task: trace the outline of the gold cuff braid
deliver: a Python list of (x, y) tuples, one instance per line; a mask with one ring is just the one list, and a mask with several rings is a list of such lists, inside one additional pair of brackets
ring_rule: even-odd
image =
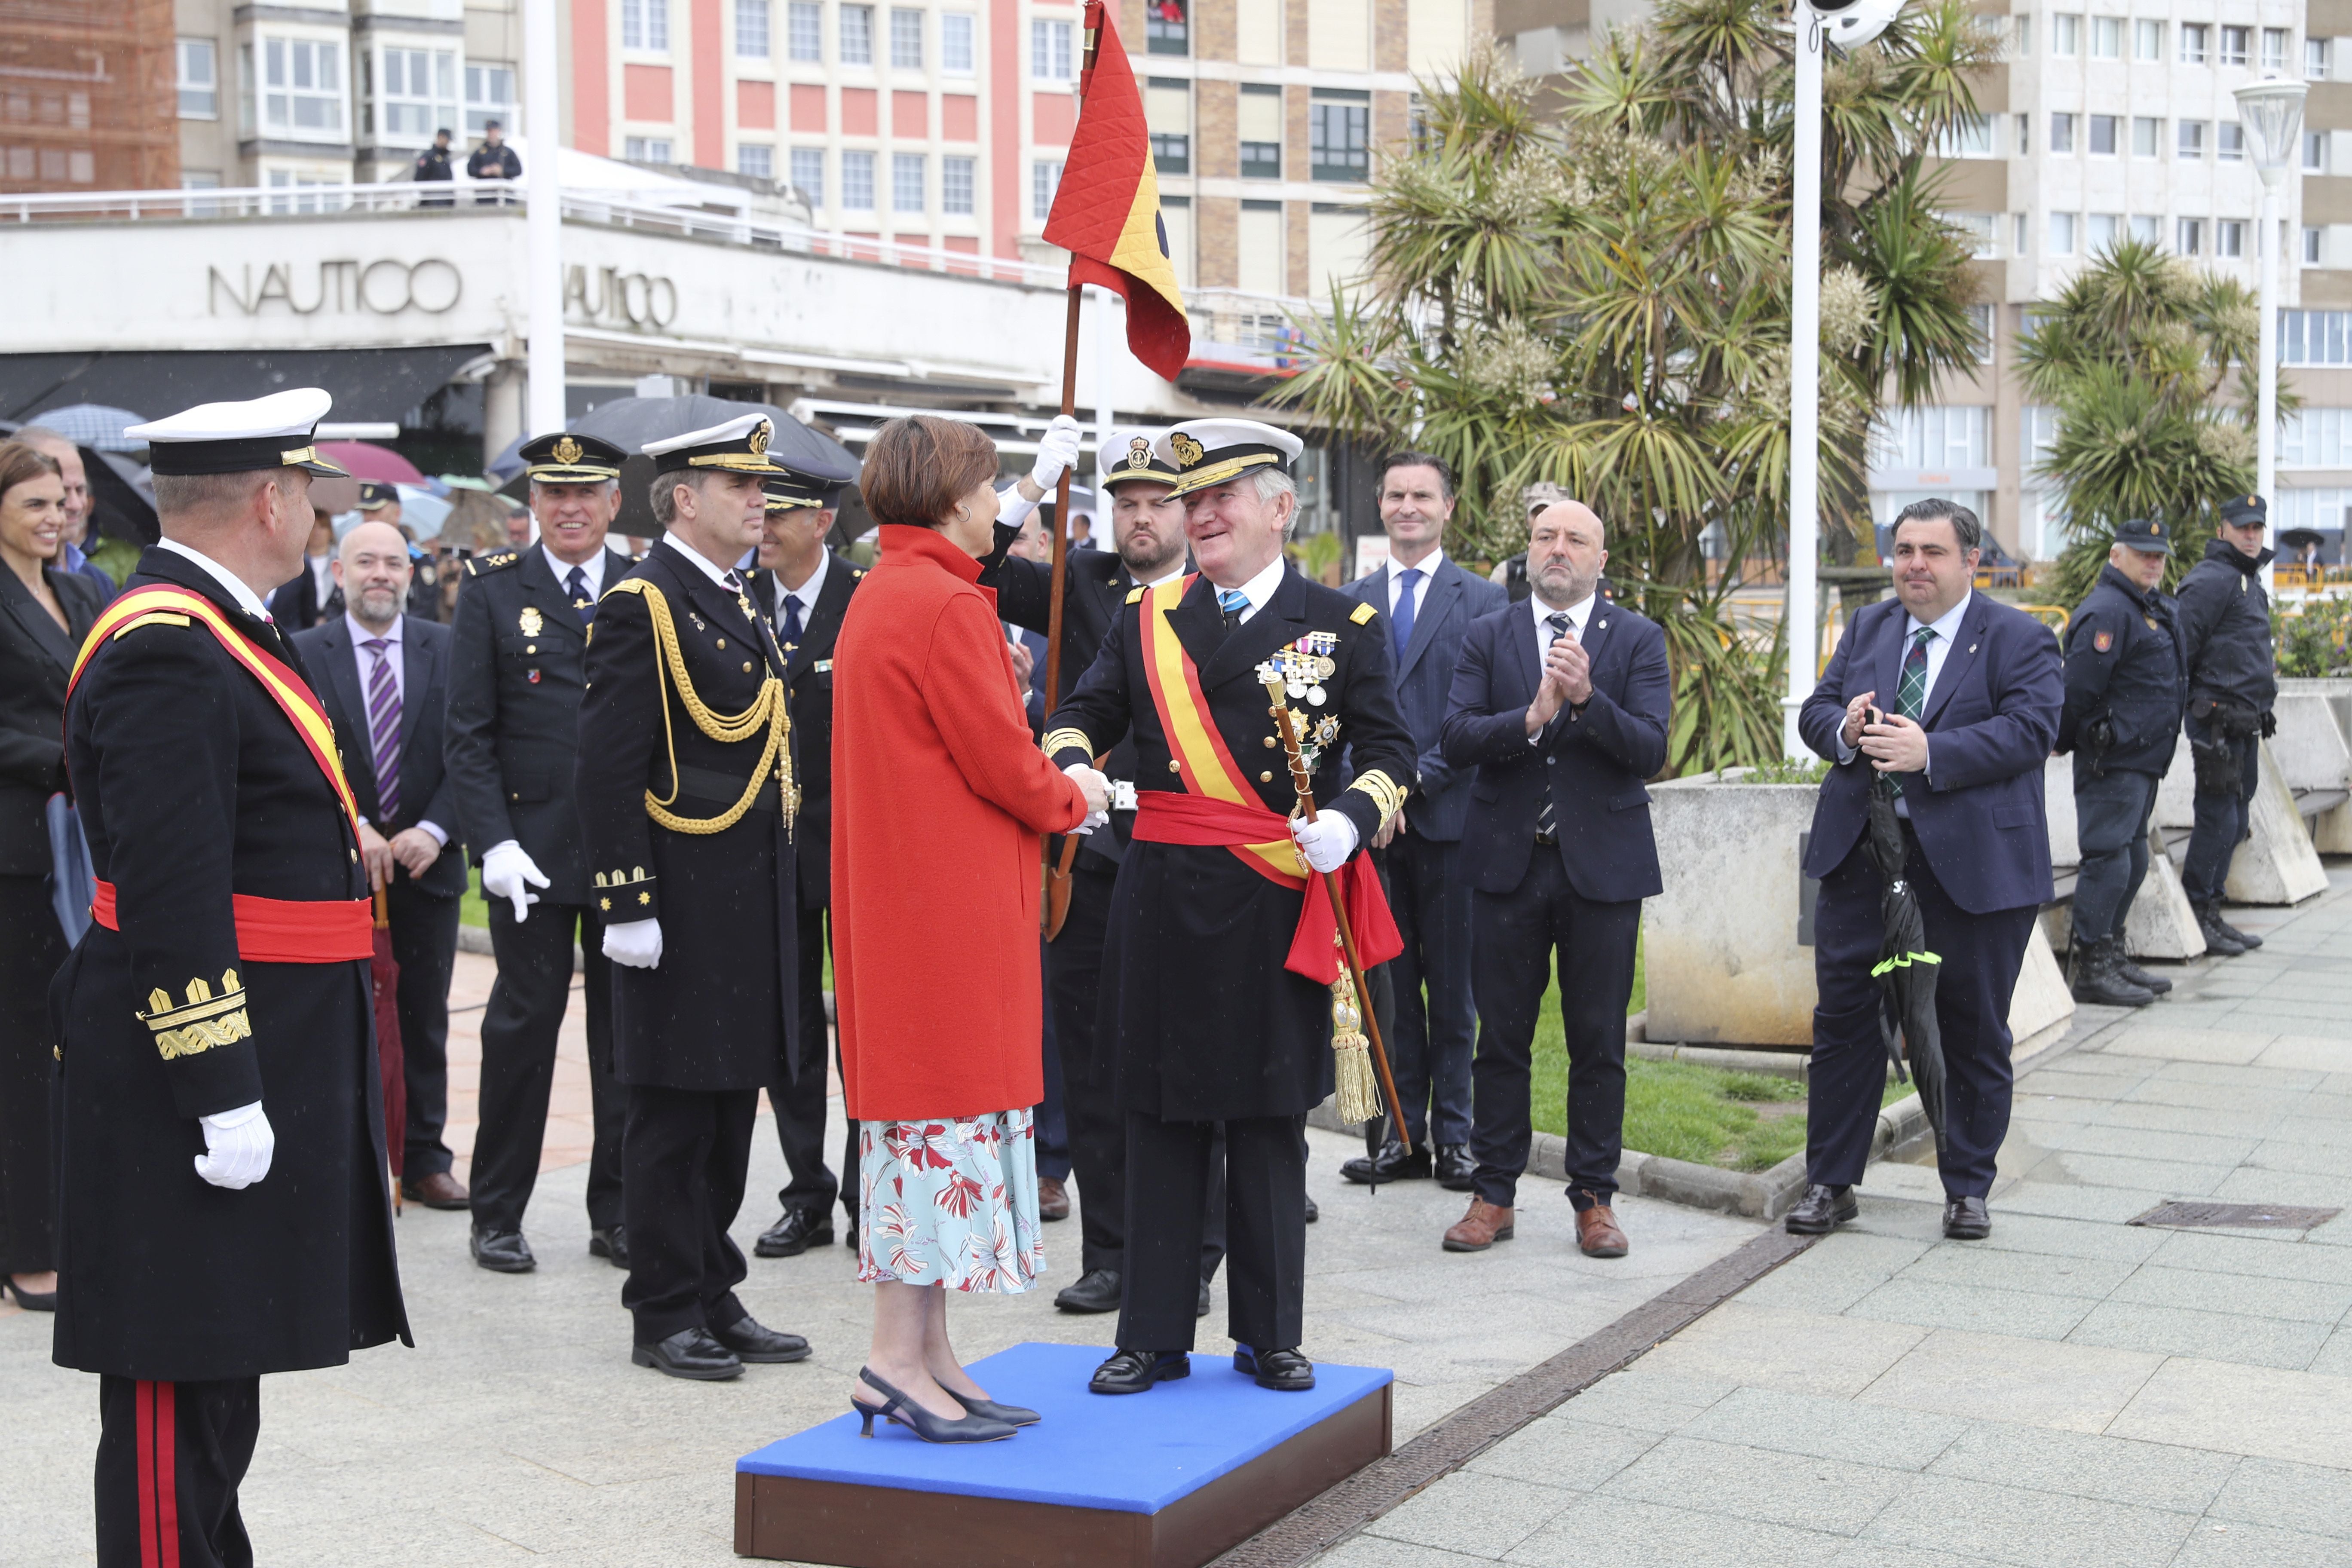
[(252, 1037), (244, 992), (234, 969), (225, 970), (218, 994), (202, 976), (192, 978), (185, 988), (186, 1004), (175, 1007), (169, 994), (159, 987), (150, 991), (148, 1010), (138, 1015), (150, 1028), (162, 1058), (167, 1060), (196, 1054)]
[(771, 671), (763, 680), (757, 700), (739, 714), (720, 714), (701, 700), (686, 668), (672, 614), (661, 590), (643, 578), (627, 578), (615, 584), (612, 591), (635, 593), (646, 602), (657, 644), (656, 668), (658, 695), (665, 681), (675, 686), (690, 719), (704, 736), (724, 744), (746, 743), (766, 728), (764, 749), (736, 804), (716, 817), (688, 818), (666, 809), (678, 796), (678, 774), (667, 700), (662, 700), (666, 747), (673, 785), (668, 796), (656, 796), (649, 788), (645, 795), (647, 816), (670, 831), (694, 835), (713, 835), (735, 825), (757, 801), (772, 774), (778, 782), (789, 836), (796, 818), (801, 795), (792, 773), (787, 692), (783, 681)]
[(1066, 727), (1047, 731), (1041, 743), (1043, 752), (1049, 758), (1066, 749), (1075, 748), (1084, 751), (1090, 758), (1095, 754), (1095, 750), (1086, 733), (1075, 728)]
[(1349, 787), (1367, 794), (1374, 805), (1380, 819), (1383, 822), (1402, 807), (1409, 795), (1409, 789), (1395, 783), (1383, 770), (1370, 770), (1356, 777)]

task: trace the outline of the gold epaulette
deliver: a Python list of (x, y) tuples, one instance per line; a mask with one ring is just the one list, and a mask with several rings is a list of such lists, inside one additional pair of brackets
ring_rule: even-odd
[(1410, 792), (1407, 787), (1400, 785), (1383, 771), (1376, 769), (1359, 774), (1349, 785), (1349, 789), (1365, 792), (1377, 809), (1380, 819), (1385, 821), (1402, 806)]
[(246, 1006), (246, 995), (234, 969), (225, 971), (218, 994), (203, 977), (192, 978), (185, 988), (186, 1005), (175, 1007), (168, 993), (158, 987), (150, 992), (148, 1011), (137, 1015), (150, 1028), (162, 1058), (166, 1060), (199, 1054), (212, 1048), (251, 1037), (251, 1026)]
[(1144, 598), (1147, 589), (1141, 585), (1134, 588), (1128, 594), (1124, 602), (1130, 605), (1139, 604)]
[(1044, 753), (1050, 758), (1066, 749), (1076, 747), (1091, 758), (1096, 753), (1088, 737), (1081, 731), (1075, 728), (1066, 727), (1049, 731), (1045, 735), (1041, 743)]
[(772, 776), (778, 782), (788, 828), (796, 817), (800, 795), (793, 774), (790, 750), (787, 688), (772, 669), (766, 673), (753, 704), (738, 714), (719, 713), (702, 700), (692, 683), (666, 595), (646, 578), (631, 576), (613, 585), (605, 595), (634, 593), (646, 602), (655, 636), (657, 695), (665, 679), (675, 688), (693, 723), (704, 736), (723, 744), (742, 744), (767, 731), (761, 761), (752, 768), (742, 795), (726, 812), (709, 818), (688, 818), (667, 809), (678, 796), (680, 785), (667, 698), (661, 699), (667, 753), (670, 768), (671, 790), (667, 796), (657, 796), (649, 788), (645, 795), (647, 816), (670, 831), (698, 835), (716, 834), (734, 825), (753, 805)]
[(1350, 614), (1349, 618), (1352, 623), (1360, 626), (1369, 624), (1377, 612), (1374, 605), (1369, 603), (1360, 603)]

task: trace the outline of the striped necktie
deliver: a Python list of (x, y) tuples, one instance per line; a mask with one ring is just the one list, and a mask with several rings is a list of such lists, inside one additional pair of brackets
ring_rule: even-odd
[(1238, 623), (1240, 616), (1247, 609), (1249, 601), (1245, 593), (1239, 588), (1221, 590), (1218, 595), (1218, 600), (1225, 628), (1230, 629)]
[[(1537, 831), (1539, 837), (1557, 838), (1557, 833), (1553, 797), (1547, 778), (1537, 820)], [(1570, 617), (1564, 611), (1547, 616), (1544, 623), (1552, 634), (1546, 648), (1563, 637), (1574, 637), (1570, 626)]]
[[(1927, 689), (1928, 663), (1927, 645), (1937, 635), (1932, 626), (1921, 628), (1914, 635), (1901, 670), (1896, 710), (1901, 716), (1916, 721), (1923, 710)], [(1889, 774), (1889, 784), (1894, 794), (1899, 795), (1904, 792), (1899, 777)]]
[(374, 657), (370, 673), (368, 700), (372, 757), (378, 795), (378, 817), (380, 825), (388, 826), (398, 815), (400, 805), (399, 756), (402, 703), (398, 683), (390, 666), (390, 639), (380, 637), (364, 641), (362, 646)]

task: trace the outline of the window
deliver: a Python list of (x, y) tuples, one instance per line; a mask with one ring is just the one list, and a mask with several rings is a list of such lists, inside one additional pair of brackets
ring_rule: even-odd
[(841, 205), (845, 211), (870, 212), (875, 208), (875, 185), (876, 154), (870, 152), (844, 151), (841, 154)]
[(420, 144), (430, 141), (436, 131), (455, 128), (457, 121), (456, 58), (454, 52), (385, 47), (379, 53), (380, 90), (375, 96), (382, 108), (381, 133), (387, 142)]
[(1032, 163), (1032, 216), (1041, 222), (1049, 216), (1064, 167), (1063, 162), (1040, 160)]
[(1314, 90), (1308, 116), (1310, 178), (1315, 181), (1362, 182), (1369, 178), (1369, 91), (1322, 89)]
[(2323, 37), (2305, 39), (2304, 77), (2314, 81), (2327, 79), (2328, 72), (2328, 40)]
[(668, 48), (667, 0), (621, 0), (623, 46), (625, 49), (667, 52)]
[(1994, 307), (1988, 303), (1968, 305), (1965, 309), (1976, 330), (1975, 357), (1978, 363), (1990, 364), (1994, 362)]
[(2322, 131), (2306, 131), (2303, 132), (2301, 166), (2304, 173), (2325, 174), (2328, 169), (2328, 132)]
[(2020, 213), (2013, 215), (2013, 237), (2012, 254), (2021, 258), (2029, 255), (2029, 214)]
[[(342, 210), (346, 204), (343, 198), (335, 195), (310, 194), (270, 198), (268, 209), (274, 213), (313, 213)], [(276, 168), (268, 173), (267, 184), (271, 189), (315, 193), (340, 182), (334, 177)], [(89, 175), (77, 171), (76, 179), (89, 179)]]
[(788, 55), (793, 61), (817, 62), (822, 60), (822, 5), (815, 0), (790, 0), (787, 9)]
[(2263, 28), (2262, 39), (2262, 68), (2267, 72), (2284, 73), (2285, 67), (2288, 33), (2280, 28)]
[(331, 41), (269, 37), (262, 40), (261, 123), (266, 130), (312, 140), (340, 140), (345, 130), (341, 44)]
[(2032, 53), (2032, 19), (2031, 15), (2021, 15), (2015, 16), (2014, 54), (2020, 58), (2030, 57)]
[(2013, 116), (2016, 123), (2016, 151), (2019, 157), (2032, 154), (2032, 147), (2031, 132), (2031, 113), (2020, 112)]
[(218, 115), (218, 94), (216, 45), (213, 39), (178, 38), (176, 48), (177, 68), (178, 117), (184, 119), (216, 119)]
[(2324, 264), (2324, 229), (2316, 226), (2305, 226), (2301, 232), (2301, 254), (2303, 265), (2309, 267), (2318, 267)]
[(1168, 174), (1184, 174), (1189, 173), (1189, 135), (1181, 133), (1152, 132), (1150, 139), (1156, 172)]
[(2244, 245), (2247, 224), (2242, 220), (2219, 219), (2215, 223), (2215, 256), (2225, 258), (2241, 258), (2245, 255)]
[(924, 14), (919, 10), (894, 7), (890, 14), (891, 30), (891, 67), (900, 69), (921, 69), (924, 64), (923, 34)]
[(1146, 6), (1147, 53), (1156, 55), (1185, 56), (1189, 54), (1188, 0), (1150, 0)]
[(873, 6), (844, 5), (839, 8), (837, 21), (838, 33), (837, 45), (839, 64), (872, 65), (873, 61)]
[(2159, 63), (2164, 59), (2163, 39), (2165, 24), (2159, 20), (2139, 19), (2133, 23), (2134, 59), (2143, 62)]
[(774, 173), (773, 148), (766, 145), (746, 143), (739, 146), (737, 170), (740, 174), (763, 180), (772, 180)]
[(2092, 37), (2091, 57), (2095, 59), (2114, 60), (2122, 58), (2124, 24), (2122, 18), (2100, 16), (2092, 18)]
[(970, 157), (948, 156), (941, 159), (940, 210), (943, 214), (967, 216), (974, 214), (975, 160)]
[(2278, 333), (2281, 364), (2352, 364), (2352, 312), (2286, 310), (2281, 311)]
[(2183, 120), (2177, 122), (2177, 157), (2183, 162), (2202, 160), (2205, 153), (2207, 123), (2200, 121)]
[(1942, 137), (1938, 151), (1945, 157), (1989, 157), (1993, 155), (1991, 120), (1988, 115), (1969, 114), (1957, 118)]
[(1182, 174), (1190, 173), (1190, 133), (1192, 119), (1191, 84), (1187, 79), (1152, 77), (1145, 79), (1144, 98), (1145, 118), (1156, 169), (1161, 174)]
[(2077, 215), (2066, 212), (2053, 212), (2049, 215), (2049, 254), (2057, 257), (2070, 257), (2075, 254), (2077, 239)]
[(1031, 75), (1035, 79), (1048, 81), (1067, 81), (1073, 76), (1072, 24), (1066, 21), (1033, 20), (1031, 27)]
[(626, 137), (625, 141), (625, 159), (629, 162), (661, 164), (673, 163), (673, 145), (670, 140), (664, 138)]
[(2204, 225), (2200, 218), (2181, 218), (2177, 221), (2176, 237), (2176, 249), (2183, 257), (2195, 257), (2203, 254)]
[(824, 198), (824, 151), (821, 148), (793, 148), (790, 155), (791, 182), (813, 208), (822, 207)]
[(2221, 26), (2221, 65), (2244, 67), (2248, 62), (2252, 29), (2242, 26)]
[(945, 74), (967, 76), (974, 73), (973, 17), (970, 15), (949, 13), (940, 16), (940, 68)]
[(2217, 127), (2216, 153), (2219, 162), (2244, 162), (2244, 129), (2241, 122), (2221, 122)]
[(735, 52), (739, 58), (766, 59), (771, 54), (770, 24), (770, 0), (736, 0), (735, 19)]
[(1240, 87), (1236, 108), (1236, 130), (1239, 142), (1239, 171), (1243, 178), (1279, 180), (1282, 174), (1283, 100), (1280, 87), (1257, 83), (1244, 83)]
[(2135, 117), (2132, 125), (2132, 153), (2134, 157), (2153, 159), (2158, 156), (2161, 120), (2155, 117)]
[(2095, 255), (2113, 248), (2122, 235), (2122, 220), (2120, 215), (2095, 213), (2088, 215), (2085, 239), (2086, 253)]
[(2179, 26), (2179, 62), (2188, 65), (2202, 65), (2208, 62), (2210, 25), (2202, 23), (2183, 23)]
[(2049, 151), (2054, 153), (2070, 153), (2075, 151), (2075, 126), (2077, 115), (2063, 111), (2049, 113), (2050, 133)]
[(2276, 458), (2281, 466), (2329, 468), (2352, 467), (2352, 407), (2307, 405), (2280, 421)]
[(1889, 409), (1871, 429), (1868, 462), (1873, 468), (1900, 469), (1935, 469), (1990, 467), (1990, 429), (1992, 408), (1981, 405), (1923, 405)]
[(510, 65), (489, 63), (468, 63), (465, 68), (466, 128), (469, 138), (482, 135), (489, 121), (497, 120), (504, 130), (515, 125), (516, 92), (516, 69)]
[(899, 213), (923, 214), (927, 207), (926, 155), (919, 153), (898, 153), (892, 155), (892, 211)]
[(2089, 142), (2088, 150), (2092, 155), (2113, 156), (2117, 153), (2117, 117), (2112, 115), (2094, 114), (2088, 117)]
[(2060, 13), (2053, 16), (2052, 41), (2053, 56), (2059, 58), (2074, 58), (2080, 54), (2081, 15)]
[(2158, 216), (2151, 215), (2134, 215), (2129, 220), (2130, 238), (2138, 243), (2155, 245), (2160, 242), (2161, 221)]
[(1947, 222), (1964, 235), (1971, 256), (1978, 258), (1990, 258), (1997, 256), (1996, 215), (1986, 213), (1955, 212), (1943, 215)]

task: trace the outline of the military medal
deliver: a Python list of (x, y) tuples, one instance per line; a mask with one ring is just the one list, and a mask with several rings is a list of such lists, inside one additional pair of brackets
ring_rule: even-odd
[(756, 623), (758, 618), (748, 595), (739, 594), (737, 602), (747, 620)]
[(535, 605), (524, 605), (520, 612), (518, 618), (519, 628), (524, 637), (535, 638), (541, 634), (543, 627), (542, 613)]

